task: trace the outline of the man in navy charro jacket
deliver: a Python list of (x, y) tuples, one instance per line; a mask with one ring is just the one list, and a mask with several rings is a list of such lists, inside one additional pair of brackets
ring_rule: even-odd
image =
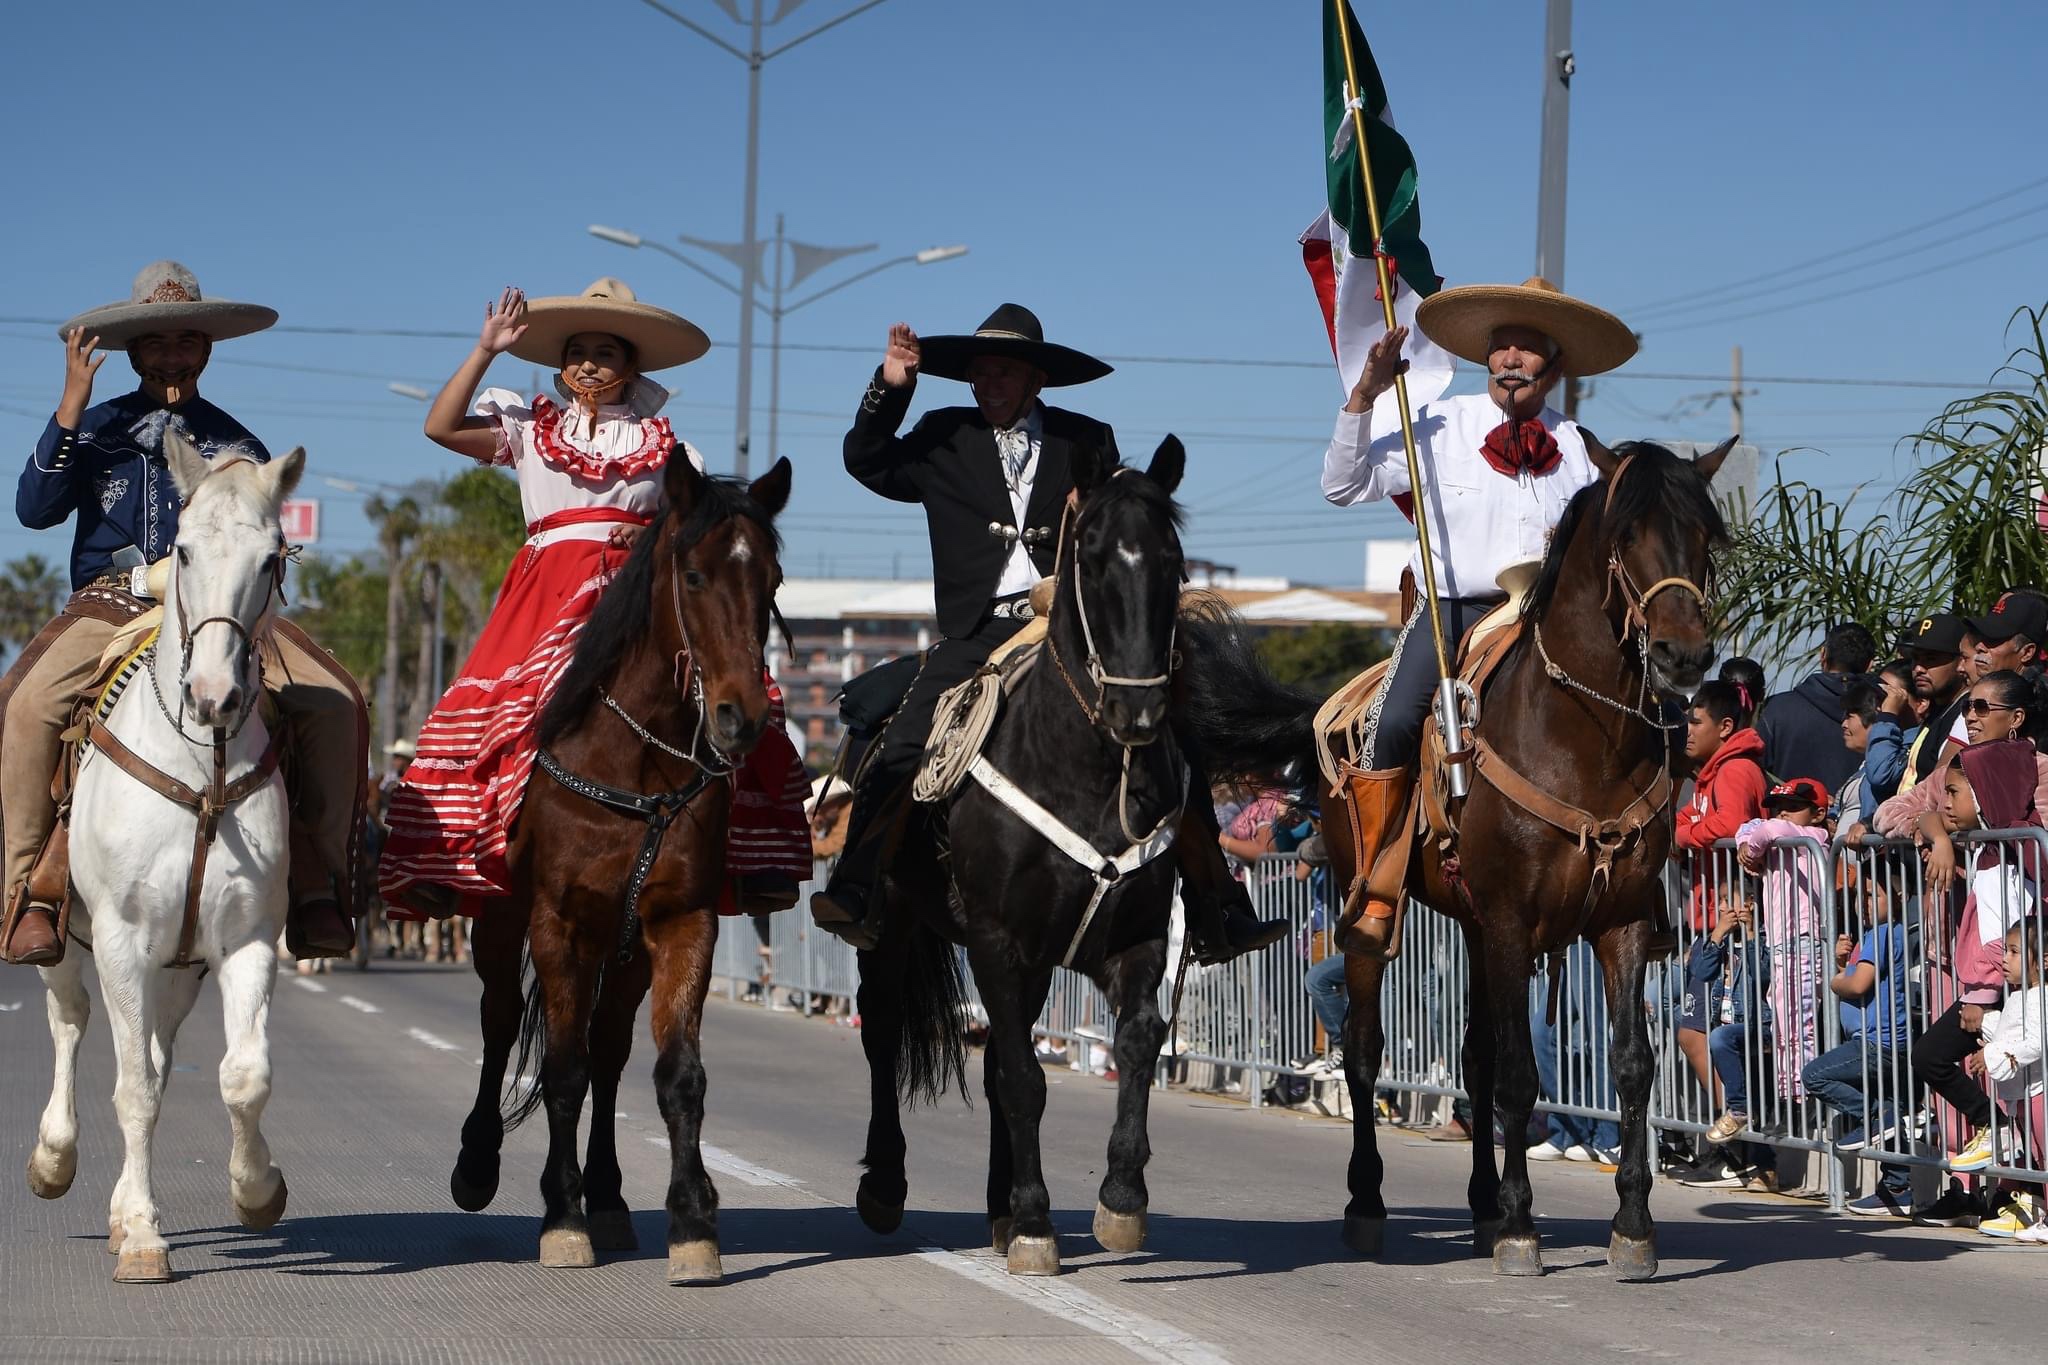
[[(174, 424), (210, 458), (225, 449), (264, 462), (270, 454), (239, 422), (198, 395), (197, 382), (215, 342), (267, 328), (278, 315), (263, 306), (204, 298), (190, 270), (165, 260), (143, 269), (127, 301), (85, 313), (64, 327), (67, 373), (63, 398), (20, 476), (16, 514), (31, 529), (49, 529), (75, 518), (70, 566), (73, 594), (60, 614), (25, 648), (0, 684), (0, 811), (4, 811), (5, 895), (0, 921), (0, 960), (45, 966), (63, 955), (56, 917), (68, 880), (51, 788), (72, 709), (117, 630), (152, 604), (147, 569), (174, 549), (181, 503), (161, 450), (165, 429)], [(359, 812), (367, 779), (367, 725), (362, 701), (348, 673), (290, 622), (280, 620), (264, 653), (265, 681), (288, 725), (293, 829), (287, 942), (300, 957), (340, 955), (351, 950), (359, 842)], [(141, 382), (135, 391), (88, 408), (103, 348), (125, 351)]]

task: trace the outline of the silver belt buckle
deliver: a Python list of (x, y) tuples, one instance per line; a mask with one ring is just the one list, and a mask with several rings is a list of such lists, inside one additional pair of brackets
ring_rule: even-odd
[(1019, 600), (994, 603), (992, 613), (995, 617), (1029, 621), (1035, 614), (1028, 597)]

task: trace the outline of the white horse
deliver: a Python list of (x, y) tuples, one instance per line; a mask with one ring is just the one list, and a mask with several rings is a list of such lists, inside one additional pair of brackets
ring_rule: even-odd
[[(177, 1031), (194, 1002), (206, 967), (219, 982), (227, 1040), (218, 1078), (233, 1130), (229, 1174), (236, 1216), (249, 1229), (267, 1229), (283, 1215), (288, 1190), (258, 1125), (272, 1086), (266, 1024), (287, 902), (287, 800), (272, 737), (256, 704), (262, 688), (259, 655), (279, 603), (283, 548), (279, 508), (304, 469), (303, 448), (264, 464), (223, 451), (212, 464), (174, 428), (163, 446), (183, 507), (158, 640), (93, 737), (76, 782), (70, 818), (74, 932), (81, 917), (112, 1025), (117, 1064), (114, 1101), (126, 1148), (124, 1166), (109, 1203), (109, 1251), (117, 1254), (117, 1282), (162, 1282), (172, 1277), (152, 1190), (151, 1146)], [(67, 1191), (76, 1172), (75, 1060), (90, 1008), (82, 977), (87, 954), (74, 946), (59, 964), (43, 969), (55, 1054), (54, 1084), (27, 1170), (36, 1195), (54, 1199)]]

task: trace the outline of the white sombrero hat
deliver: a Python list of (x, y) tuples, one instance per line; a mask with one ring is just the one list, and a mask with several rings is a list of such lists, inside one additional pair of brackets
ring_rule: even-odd
[(619, 336), (634, 346), (637, 369), (643, 373), (679, 366), (703, 356), (709, 348), (709, 339), (700, 328), (673, 312), (639, 302), (630, 287), (613, 277), (598, 279), (578, 296), (557, 296), (534, 299), (528, 305), (528, 329), (511, 351), (517, 358), (553, 368), (560, 366), (568, 338), (583, 332), (600, 332)]
[(1520, 286), (1474, 285), (1444, 290), (1422, 301), (1417, 313), (1417, 323), (1428, 338), (1459, 358), (1482, 366), (1487, 363), (1493, 332), (1504, 326), (1526, 326), (1549, 336), (1561, 348), (1565, 372), (1582, 377), (1616, 369), (1635, 354), (1639, 344), (1630, 330), (1616, 315), (1567, 295), (1544, 278), (1532, 276)]
[(180, 263), (162, 259), (143, 268), (134, 279), (129, 302), (104, 305), (75, 316), (59, 329), (60, 338), (81, 327), (87, 339), (98, 336), (101, 348), (122, 351), (138, 336), (196, 330), (216, 342), (261, 331), (277, 323), (278, 312), (265, 306), (203, 297), (194, 274)]

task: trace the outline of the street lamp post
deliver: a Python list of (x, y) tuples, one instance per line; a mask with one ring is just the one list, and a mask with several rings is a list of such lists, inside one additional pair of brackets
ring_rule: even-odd
[[(779, 455), (780, 360), (783, 317), (796, 310), (880, 272), (901, 265), (930, 265), (966, 255), (967, 245), (937, 246), (881, 261), (785, 306), (784, 289), (796, 286), (813, 273), (849, 256), (875, 250), (874, 243), (851, 246), (821, 246), (785, 237), (783, 216), (778, 212), (772, 245), (775, 255), (771, 300), (767, 305), (755, 299), (754, 308), (767, 313), (771, 321), (771, 399), (769, 437), (771, 460)], [(650, 247), (674, 259), (731, 293), (742, 291), (692, 258), (660, 241), (626, 229), (592, 224), (587, 231), (600, 239), (631, 248)], [(681, 235), (678, 240), (730, 259), (745, 275), (750, 260), (758, 266), (758, 251), (750, 253), (745, 243), (725, 243)], [(750, 368), (750, 326), (743, 326), (740, 361), (743, 370)], [(747, 467), (745, 443), (741, 444), (735, 470), (744, 478)], [(740, 417), (742, 431), (748, 429), (744, 410)], [(741, 389), (750, 396), (751, 386), (748, 381)], [(785, 251), (791, 268), (785, 276)], [(751, 318), (753, 309), (744, 309), (743, 317)]]
[[(736, 475), (747, 477), (749, 460), (753, 323), (760, 269), (760, 242), (757, 235), (757, 204), (761, 71), (767, 61), (879, 5), (885, 0), (868, 0), (767, 52), (761, 46), (764, 0), (752, 0), (749, 47), (745, 52), (659, 0), (641, 2), (747, 64), (749, 72), (743, 231), (739, 254), (741, 284), (735, 292), (740, 295), (739, 360), (736, 404)], [(780, 0), (771, 25), (798, 8), (805, 0)], [(739, 20), (738, 0), (715, 0), (732, 18)]]

